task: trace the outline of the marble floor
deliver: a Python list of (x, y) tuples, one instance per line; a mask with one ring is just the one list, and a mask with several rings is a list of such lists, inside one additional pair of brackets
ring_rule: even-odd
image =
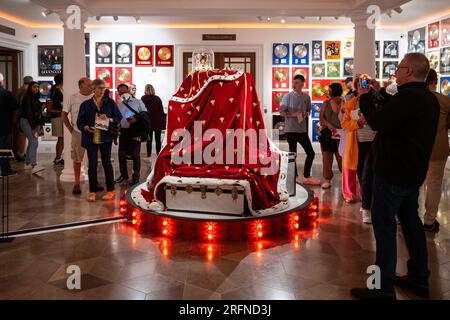
[[(340, 194), (340, 176), (337, 172), (332, 189), (326, 191), (314, 188), (320, 199), (320, 219), (315, 227), (298, 232), (297, 239), (280, 238), (256, 242), (204, 243), (168, 240), (134, 232), (132, 227), (120, 222), (17, 238), (11, 243), (0, 243), (0, 299), (261, 299), (351, 299), (349, 288), (364, 285), (367, 279), (366, 268), (374, 262), (375, 245), (371, 226), (361, 224), (359, 204), (344, 204)], [(51, 168), (49, 157), (45, 162), (48, 167), (38, 178), (23, 172), (11, 179), (12, 197), (12, 225), (18, 229), (110, 216), (118, 213), (116, 204), (97, 202), (92, 204), (71, 195), (71, 185), (58, 182), (59, 171)], [(447, 169), (439, 215), (442, 230), (437, 234), (428, 234), (431, 298), (436, 299), (450, 299), (450, 170)], [(69, 275), (65, 272), (70, 265), (80, 266), (81, 274), (81, 290), (68, 290), (66, 284)], [(398, 273), (404, 273), (408, 254), (399, 228)], [(396, 291), (398, 299), (418, 299), (414, 295), (400, 289)], [(316, 177), (321, 177), (321, 160), (318, 154), (313, 172)], [(423, 212), (423, 198), (419, 209)]]

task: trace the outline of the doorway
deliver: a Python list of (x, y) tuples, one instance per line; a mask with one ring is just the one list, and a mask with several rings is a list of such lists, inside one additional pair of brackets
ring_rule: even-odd
[(11, 49), (2, 47), (0, 47), (0, 73), (2, 73), (4, 77), (4, 87), (8, 90), (13, 91), (11, 92), (16, 92), (19, 86), (20, 73), (21, 65), (20, 60), (22, 56), (22, 52), (18, 50)]

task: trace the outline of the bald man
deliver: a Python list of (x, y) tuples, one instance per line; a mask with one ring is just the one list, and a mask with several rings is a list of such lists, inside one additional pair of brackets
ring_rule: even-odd
[[(84, 77), (78, 81), (79, 91), (69, 97), (68, 103), (63, 106), (62, 117), (64, 124), (72, 135), (71, 144), (71, 157), (73, 161), (73, 165), (75, 174), (75, 184), (73, 188), (73, 194), (81, 194), (80, 182), (81, 166), (84, 156), (85, 150), (81, 145), (81, 133), (76, 125), (79, 111), (81, 103), (91, 98), (93, 94), (93, 91), (91, 85), (91, 79)], [(71, 116), (69, 121), (69, 112)]]
[[(424, 182), (428, 169), (428, 165), (435, 139), (440, 110), (437, 98), (427, 87), (425, 81), (430, 69), (428, 59), (421, 53), (408, 53), (399, 65), (395, 74), (399, 92), (390, 97), (376, 82), (372, 81), (370, 92), (364, 92), (360, 97), (360, 107), (368, 124), (377, 132), (373, 145), (374, 175), (372, 206), (372, 219), (376, 245), (376, 264), (381, 272), (380, 285), (372, 289), (366, 288), (351, 289), (352, 294), (359, 299), (396, 299), (394, 285), (404, 288), (423, 298), (429, 298), (428, 276), (429, 277), (427, 248), (424, 228), (418, 213), (418, 204), (419, 188)], [(407, 263), (408, 272), (406, 276), (396, 278), (397, 248), (396, 234), (397, 230), (396, 214), (400, 222), (410, 258)]]

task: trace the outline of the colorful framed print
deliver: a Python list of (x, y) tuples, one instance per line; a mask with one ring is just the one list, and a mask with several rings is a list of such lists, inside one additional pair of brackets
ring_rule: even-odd
[(398, 65), (398, 61), (383, 61), (382, 78), (385, 79), (390, 79), (395, 73), (397, 69)]
[(272, 112), (280, 112), (281, 104), (281, 103), (283, 96), (289, 93), (288, 91), (272, 91)]
[(39, 100), (43, 102), (44, 102), (49, 99), (51, 99), (51, 89), (53, 85), (53, 81), (51, 80), (38, 80), (39, 88)]
[(314, 142), (318, 142), (319, 140), (320, 135), (319, 128), (320, 124), (320, 120), (316, 119), (314, 119), (311, 121), (312, 125), (312, 141)]
[(290, 49), (289, 51), (290, 45), (287, 43), (274, 43), (273, 46), (273, 59), (272, 61), (273, 65), (289, 65), (290, 61), (289, 57)]
[(309, 65), (309, 43), (294, 43), (292, 47), (292, 64), (295, 65)]
[(430, 68), (435, 70), (435, 71), (439, 72), (440, 61), (439, 57), (440, 53), (440, 51), (438, 50), (427, 51), (426, 55), (428, 59), (430, 64)]
[(440, 23), (440, 30), (441, 46), (450, 46), (450, 18), (446, 18), (448, 19), (441, 20)]
[(318, 118), (320, 117), (320, 113), (323, 103), (321, 102), (312, 102), (311, 109), (311, 117), (314, 118)]
[(104, 81), (105, 81), (105, 87), (109, 89), (113, 88), (113, 68), (111, 67), (97, 67), (96, 66), (95, 71), (96, 78), (101, 79)]
[(354, 53), (354, 40), (349, 38), (347, 38), (343, 41), (342, 50), (342, 55), (345, 57), (353, 57)]
[(150, 67), (154, 66), (153, 59), (154, 61), (153, 57), (154, 47), (151, 45), (139, 45), (135, 46), (135, 65), (138, 66), (145, 66)]
[(133, 47), (132, 43), (128, 42), (116, 42), (115, 45), (115, 60), (116, 64), (132, 64), (133, 60), (133, 56), (132, 47)]
[(39, 68), (38, 75), (41, 77), (52, 77), (58, 74), (62, 73), (63, 67), (63, 46), (57, 45), (42, 45), (44, 46), (38, 45), (38, 70)]
[(341, 57), (341, 42), (339, 41), (325, 41), (325, 59), (334, 60), (339, 60)]
[(440, 80), (440, 93), (446, 96), (450, 97), (450, 77), (441, 77)]
[(340, 61), (331, 61), (327, 62), (327, 77), (330, 78), (337, 78), (341, 77), (340, 68)]
[(289, 67), (273, 67), (272, 70), (272, 89), (289, 89), (290, 85)]
[(428, 33), (428, 47), (429, 49), (438, 48), (439, 46), (440, 36), (439, 21), (427, 25)]
[(312, 78), (325, 78), (325, 75), (326, 67), (325, 63), (313, 63), (312, 66)]
[(426, 42), (425, 44), (426, 29), (427, 28), (423, 27), (408, 32), (408, 53), (411, 52), (416, 52), (420, 53), (425, 54), (425, 50)]
[(117, 86), (120, 84), (126, 84), (128, 85), (132, 83), (132, 81), (133, 69), (130, 67), (116, 67), (115, 70), (115, 85)]
[(344, 58), (343, 75), (344, 77), (353, 76), (354, 64), (354, 59), (352, 58)]
[(383, 58), (393, 59), (399, 57), (399, 41), (383, 41)]
[(443, 74), (450, 73), (450, 47), (446, 47), (448, 48), (441, 48), (440, 51), (440, 73)]
[(173, 49), (174, 49), (172, 45), (166, 45), (162, 46), (159, 45), (155, 46), (155, 65), (159, 67), (172, 67), (174, 64), (174, 54)]
[(318, 40), (313, 40), (312, 43), (312, 61), (322, 61), (323, 55), (323, 46), (322, 41)]
[(320, 80), (312, 80), (311, 95), (312, 93), (312, 101), (324, 101), (329, 98), (328, 97), (328, 87), (331, 82), (331, 80), (327, 79), (322, 79)]
[(96, 50), (96, 63), (99, 64), (112, 64), (112, 42), (96, 42), (95, 48)]
[(309, 77), (310, 79), (309, 72), (309, 68), (307, 67), (293, 67), (292, 70), (292, 80), (298, 74), (303, 76), (305, 79), (304, 89), (309, 89)]

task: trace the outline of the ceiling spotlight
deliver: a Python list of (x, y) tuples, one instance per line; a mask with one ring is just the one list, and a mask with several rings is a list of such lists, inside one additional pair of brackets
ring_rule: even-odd
[(392, 10), (387, 11), (386, 13), (389, 17), (390, 19), (392, 16)]
[(398, 7), (393, 10), (399, 14), (401, 14), (403, 11), (404, 10), (400, 7)]
[(53, 11), (48, 9), (44, 10), (41, 12), (41, 13), (43, 17), (46, 17), (52, 13), (53, 13)]
[(140, 24), (142, 21), (141, 17), (137, 16), (138, 17), (135, 17), (137, 23)]
[(306, 18), (303, 16), (298, 17), (303, 20)]
[(282, 24), (286, 23), (286, 19), (284, 18), (282, 18), (281, 21)]
[(340, 18), (337, 16), (335, 16), (334, 19), (337, 20)]
[(271, 22), (271, 17), (267, 17), (266, 21), (269, 22)]
[(96, 16), (96, 20), (99, 21), (100, 21), (101, 17), (102, 16)]
[(320, 16), (318, 16), (317, 19), (319, 21), (323, 18)]
[(118, 21), (119, 17), (118, 19), (118, 16), (113, 16), (114, 21)]
[(262, 21), (264, 19), (260, 16), (259, 16), (256, 18), (260, 21)]

